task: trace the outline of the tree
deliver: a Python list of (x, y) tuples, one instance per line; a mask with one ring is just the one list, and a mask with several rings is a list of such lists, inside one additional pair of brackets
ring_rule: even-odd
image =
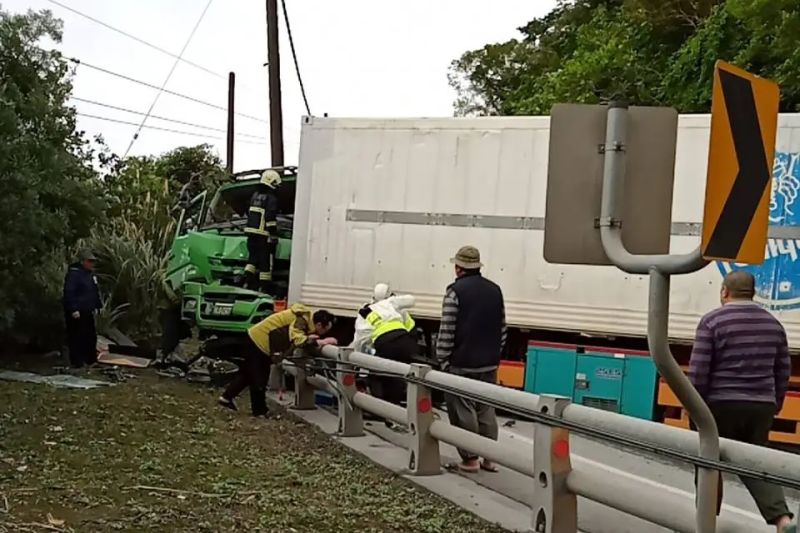
[(0, 162), (0, 244), (0, 337), (21, 342), (52, 340), (58, 336), (41, 337), (41, 331), (51, 331), (62, 323), (59, 302), (65, 252), (88, 232), (103, 209), (102, 194), (92, 166), (94, 152), (82, 133), (76, 129), (75, 112), (65, 104), (72, 89), (69, 66), (58, 51), (44, 50), (38, 44), (44, 37), (60, 42), (62, 25), (47, 11), (14, 15), (0, 9)]
[(641, 105), (673, 105), (683, 112), (705, 112), (709, 110), (713, 69), (716, 59), (727, 60), (755, 73), (779, 81), (782, 91), (781, 110), (790, 111), (800, 109), (800, 54), (795, 37), (800, 28), (800, 4), (792, 0), (561, 0), (554, 11), (519, 28), (523, 38), (486, 46), (481, 49), (467, 52), (450, 66), (449, 80), (458, 94), (454, 106), (457, 115), (526, 114), (547, 114), (553, 104), (560, 102), (596, 103), (620, 98)]
[(102, 180), (108, 204), (105, 222), (97, 227), (85, 242), (98, 256), (98, 275), (106, 303), (100, 317), (101, 326), (116, 326), (123, 330), (141, 345), (152, 347), (159, 332), (159, 310), (166, 302), (162, 283), (166, 260), (175, 232), (176, 205), (181, 192), (186, 185), (190, 196), (207, 189), (211, 194), (226, 176), (221, 160), (208, 144), (188, 147), (179, 147), (158, 156), (138, 156), (120, 160), (113, 156), (106, 157), (108, 170)]

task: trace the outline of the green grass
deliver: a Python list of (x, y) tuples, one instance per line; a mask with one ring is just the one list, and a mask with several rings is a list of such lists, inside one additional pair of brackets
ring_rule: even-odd
[[(325, 435), (287, 415), (278, 420), (256, 421), (244, 415), (215, 409), (213, 390), (145, 374), (111, 388), (82, 391), (55, 389), (42, 385), (0, 382), (0, 531), (43, 531), (49, 515), (64, 522), (63, 531), (163, 531), (378, 532), (503, 531), (351, 453)], [(137, 487), (147, 486), (186, 492), (154, 491)]]

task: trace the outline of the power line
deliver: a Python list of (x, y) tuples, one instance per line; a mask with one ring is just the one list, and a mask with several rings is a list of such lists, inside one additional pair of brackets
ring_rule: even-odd
[[(221, 137), (200, 133), (161, 127), (157, 126), (145, 125), (144, 128), (183, 135), (198, 137), (214, 140), (222, 140)], [(100, 120), (124, 125), (139, 126), (137, 122), (128, 121), (86, 113), (76, 111), (77, 115), (82, 117)], [(266, 142), (250, 141), (237, 139), (236, 142), (250, 144), (266, 145)]]
[[(83, 98), (71, 96), (72, 100), (128, 113), (142, 116), (146, 113), (127, 108)], [(222, 133), (226, 133), (225, 129), (189, 122), (167, 117), (151, 114), (150, 117), (156, 119), (192, 127), (199, 128)], [(237, 136), (259, 139), (263, 139), (264, 135), (259, 135), (243, 133), (236, 133)]]
[(176, 59), (181, 62), (209, 74), (221, 79), (225, 79), (228, 77), (203, 66), (181, 57), (167, 50), (141, 38), (136, 36), (80, 11), (62, 3), (56, 0), (46, 0), (49, 2), (86, 19), (124, 36), (148, 47), (161, 53)]
[(179, 57), (174, 61), (172, 66), (155, 96), (147, 112), (143, 118), (139, 127), (133, 136), (122, 158), (127, 157), (135, 142), (138, 138), (147, 119), (157, 103), (163, 91), (179, 64), (179, 60), (184, 54), (211, 5), (214, 0), (208, 0), (205, 7), (186, 40), (179, 54)]
[(306, 94), (302, 77), (300, 71), (298, 59), (295, 48), (290, 25), (288, 11), (287, 13), (285, 0), (281, 0), (282, 9), (286, 26), (288, 38), (298, 80), (302, 96), (308, 116), (312, 115)]
[[(74, 63), (121, 79), (157, 90), (160, 90), (160, 87), (150, 83), (133, 78), (123, 74), (118, 73), (102, 67), (97, 66), (75, 58), (65, 58)], [(166, 89), (161, 92), (212, 108), (223, 111), (228, 111), (225, 107), (221, 106), (193, 97)], [(239, 116), (263, 123), (268, 124), (268, 121), (245, 113), (236, 112), (235, 114)]]

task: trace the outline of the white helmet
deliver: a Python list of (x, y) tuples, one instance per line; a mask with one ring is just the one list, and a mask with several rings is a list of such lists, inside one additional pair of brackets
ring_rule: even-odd
[(373, 292), (373, 301), (378, 301), (383, 300), (390, 296), (390, 288), (388, 284), (384, 283), (379, 283), (375, 285)]
[(274, 170), (269, 169), (264, 171), (260, 179), (260, 183), (274, 189), (280, 184), (282, 180), (280, 174)]

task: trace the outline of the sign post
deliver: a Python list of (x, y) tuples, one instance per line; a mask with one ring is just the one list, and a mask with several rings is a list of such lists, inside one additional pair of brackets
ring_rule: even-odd
[(779, 100), (779, 88), (775, 83), (755, 76), (719, 60), (715, 69), (712, 102), (711, 131), (706, 192), (701, 245), (705, 259), (754, 264), (763, 264), (767, 237), (772, 166), (774, 160)]
[[(626, 217), (625, 202), (637, 202), (639, 198), (626, 198), (623, 192), (631, 188), (630, 180), (643, 181), (645, 176), (626, 172), (626, 164), (637, 144), (636, 129), (629, 133), (633, 115), (625, 104), (611, 103), (607, 109), (605, 136), (602, 148), (603, 167), (599, 215), (592, 237), (584, 240), (599, 239), (604, 255), (579, 256), (562, 253), (560, 249), (563, 234), (556, 210), (551, 210), (551, 205), (557, 205), (564, 185), (557, 183), (551, 196), (551, 177), (548, 181), (548, 205), (545, 224), (545, 243), (550, 228), (552, 247), (545, 246), (545, 259), (554, 263), (602, 264), (604, 258), (628, 274), (649, 275), (650, 283), (647, 335), (649, 348), (658, 371), (679, 399), (697, 427), (699, 438), (699, 457), (719, 461), (719, 436), (717, 426), (709, 407), (692, 385), (671, 353), (668, 336), (670, 275), (691, 273), (704, 268), (711, 259), (758, 263), (763, 262), (767, 235), (771, 167), (777, 126), (778, 92), (777, 85), (718, 61), (715, 71), (708, 178), (702, 240), (698, 248), (688, 254), (672, 255), (666, 253), (646, 255), (635, 249), (632, 254), (623, 237), (623, 230), (631, 221)], [(703, 468), (698, 471), (696, 533), (713, 533), (716, 529), (716, 514), (719, 471)], [(674, 173), (674, 159), (663, 159), (655, 171)], [(551, 125), (551, 158), (560, 148), (552, 146), (555, 139)], [(656, 228), (663, 221), (650, 222)], [(661, 134), (676, 135), (662, 130)]]

